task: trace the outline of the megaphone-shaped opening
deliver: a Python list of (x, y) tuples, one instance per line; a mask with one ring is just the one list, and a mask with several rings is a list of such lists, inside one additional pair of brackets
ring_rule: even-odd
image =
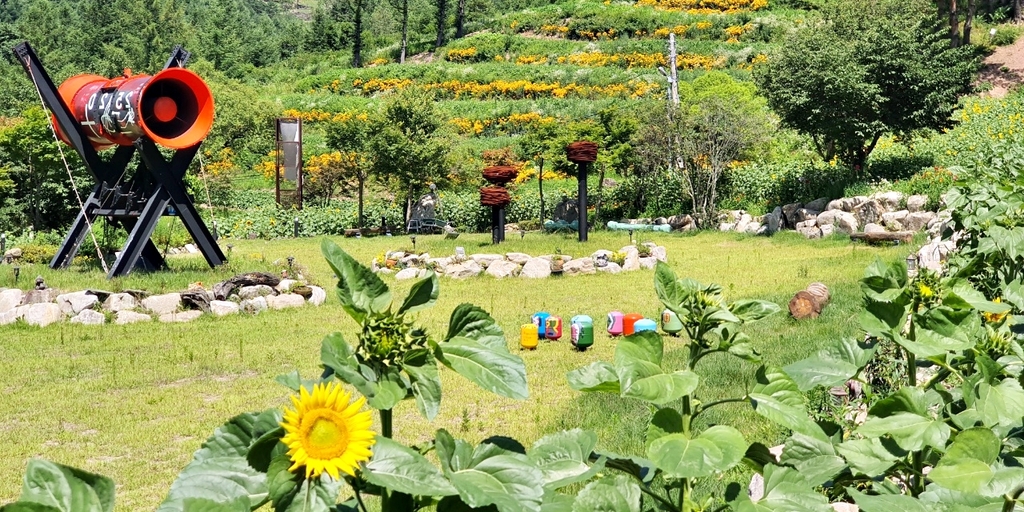
[(209, 132), (212, 126), (214, 114), (214, 106), (211, 92), (203, 80), (193, 72), (182, 68), (169, 68), (155, 75), (142, 90), (140, 103), (141, 125), (146, 134), (157, 144), (173, 149), (183, 149), (201, 142)]

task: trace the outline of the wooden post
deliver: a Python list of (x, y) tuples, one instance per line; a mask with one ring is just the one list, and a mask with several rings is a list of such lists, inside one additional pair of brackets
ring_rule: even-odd
[(539, 159), (538, 183), (539, 189), (540, 211), (540, 217), (539, 222), (540, 226), (543, 226), (545, 218), (545, 214), (543, 190), (542, 181), (543, 183), (543, 170), (544, 160), (542, 156)]
[(669, 37), (669, 55), (670, 77), (670, 95), (673, 107), (679, 105), (678, 83), (677, 66), (677, 57), (675, 41), (675, 34), (670, 32)]
[(587, 181), (589, 162), (579, 162), (578, 166), (578, 240), (581, 242), (586, 242), (588, 233), (587, 218)]

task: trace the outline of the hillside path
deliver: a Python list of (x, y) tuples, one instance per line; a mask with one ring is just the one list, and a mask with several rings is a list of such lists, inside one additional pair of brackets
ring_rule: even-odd
[(997, 48), (995, 52), (984, 59), (983, 66), (979, 76), (979, 81), (992, 83), (992, 89), (982, 95), (998, 98), (1005, 97), (1011, 88), (1024, 82), (1024, 37), (1019, 37), (1014, 44)]

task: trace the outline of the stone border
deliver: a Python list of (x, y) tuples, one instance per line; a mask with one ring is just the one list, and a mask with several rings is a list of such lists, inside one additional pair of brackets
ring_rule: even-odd
[[(216, 300), (214, 293), (199, 286), (194, 286), (184, 292), (153, 295), (139, 291), (116, 293), (94, 290), (88, 290), (66, 293), (49, 288), (28, 291), (0, 288), (0, 326), (13, 323), (21, 319), (27, 324), (42, 327), (65, 320), (86, 325), (101, 325), (110, 322), (120, 325), (157, 320), (161, 322), (188, 322), (207, 314), (219, 317), (241, 313), (256, 314), (269, 309), (285, 309), (309, 305), (320, 306), (326, 301), (326, 291), (321, 287), (304, 284), (294, 280), (284, 279), (275, 287), (260, 285), (242, 287), (224, 300)], [(309, 289), (308, 297), (292, 292), (301, 286)]]
[[(385, 262), (373, 261), (372, 270), (379, 274), (394, 275), (397, 280), (413, 279), (424, 276), (429, 268), (440, 275), (456, 278), (469, 278), (485, 273), (496, 278), (518, 277), (527, 278), (546, 278), (554, 274), (571, 276), (603, 272), (615, 274), (620, 272), (654, 268), (657, 261), (667, 261), (667, 249), (652, 242), (642, 244), (649, 256), (641, 257), (639, 248), (635, 245), (628, 245), (616, 252), (605, 250), (597, 250), (589, 257), (575, 258), (565, 255), (544, 255), (535, 257), (525, 253), (488, 254), (457, 255), (435, 258), (427, 253), (410, 255), (400, 251), (385, 252)], [(623, 259), (621, 265), (615, 262), (616, 254)]]
[(807, 203), (793, 203), (777, 207), (769, 214), (755, 217), (742, 210), (726, 212), (717, 227), (721, 231), (732, 231), (760, 235), (770, 235), (784, 229), (794, 229), (809, 239), (827, 237), (839, 231), (848, 235), (860, 232), (866, 233), (931, 230), (944, 220), (937, 213), (924, 210), (929, 197), (922, 195), (905, 196), (901, 192), (891, 191), (871, 195), (836, 199), (820, 198)]

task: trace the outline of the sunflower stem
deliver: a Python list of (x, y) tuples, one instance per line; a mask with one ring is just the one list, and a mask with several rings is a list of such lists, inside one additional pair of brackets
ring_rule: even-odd
[(390, 439), (393, 437), (392, 432), (392, 421), (393, 417), (391, 408), (387, 410), (379, 410), (381, 422), (382, 436)]
[[(392, 423), (393, 417), (391, 409), (383, 410), (379, 410), (381, 424), (382, 436), (391, 439), (393, 434), (392, 427)], [(381, 512), (390, 512), (390, 498), (391, 498), (389, 490), (385, 490), (381, 494)]]

